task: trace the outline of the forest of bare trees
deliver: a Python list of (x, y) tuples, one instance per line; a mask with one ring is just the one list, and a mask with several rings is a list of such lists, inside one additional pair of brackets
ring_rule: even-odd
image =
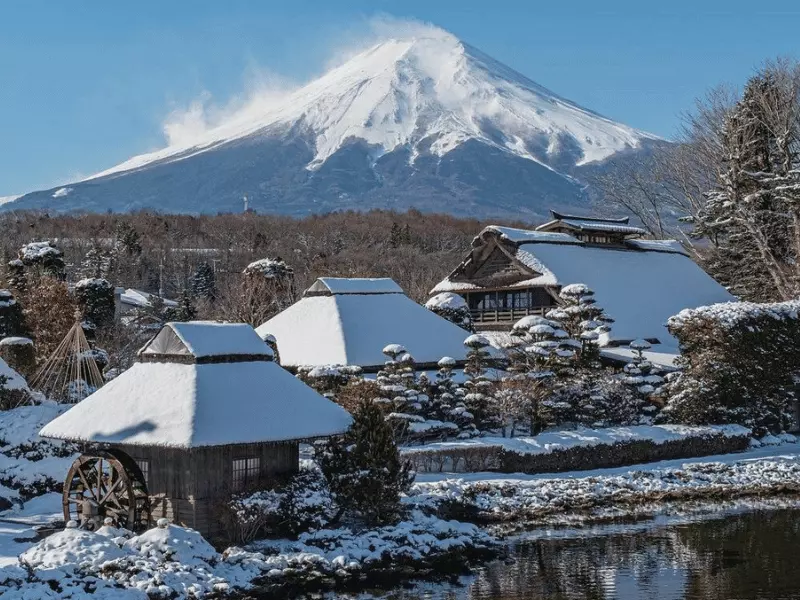
[(264, 258), (280, 258), (294, 271), (294, 293), (301, 293), (318, 276), (382, 276), (394, 278), (413, 299), (420, 301), (427, 299), (429, 289), (459, 263), (476, 233), (487, 223), (435, 214), (423, 214), (414, 210), (404, 213), (381, 211), (337, 213), (300, 219), (249, 213), (208, 216), (165, 215), (152, 213), (55, 216), (38, 213), (0, 214), (2, 268), (15, 257), (23, 245), (34, 240), (52, 240), (64, 253), (68, 282), (87, 276), (103, 276), (115, 284), (156, 293), (161, 286), (166, 297), (178, 298), (183, 290), (191, 289), (192, 279), (202, 265), (210, 265), (214, 275), (217, 297), (223, 305), (230, 287), (239, 288), (245, 267), (252, 262)]

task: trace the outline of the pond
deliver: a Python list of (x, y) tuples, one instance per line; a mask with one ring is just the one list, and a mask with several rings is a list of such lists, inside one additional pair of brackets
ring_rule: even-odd
[(376, 593), (372, 596), (403, 600), (535, 600), (590, 599), (594, 600), (751, 599), (800, 599), (800, 508), (764, 510), (728, 515), (723, 518), (643, 527), (608, 527), (590, 532), (565, 534), (558, 531), (534, 534), (513, 544), (508, 561), (492, 563), (459, 583), (420, 584), (409, 589)]

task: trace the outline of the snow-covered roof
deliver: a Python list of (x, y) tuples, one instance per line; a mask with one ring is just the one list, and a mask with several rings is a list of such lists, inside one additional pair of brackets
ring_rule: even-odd
[(403, 294), (404, 292), (396, 282), (389, 278), (344, 278), (322, 277), (317, 279), (313, 285), (306, 291), (306, 295), (355, 294)]
[[(152, 306), (152, 301), (156, 296), (153, 294), (139, 290), (133, 289), (125, 289), (120, 296), (120, 302), (134, 307), (145, 308)], [(178, 307), (178, 302), (169, 299), (162, 298), (163, 306), (172, 307)]]
[(194, 321), (190, 322), (169, 322), (139, 351), (139, 355), (144, 358), (154, 357), (173, 358), (193, 357), (195, 359), (203, 359), (217, 357), (262, 357), (268, 360), (273, 356), (273, 352), (259, 336), (255, 334), (251, 326), (241, 323), (224, 323), (208, 321)]
[(296, 440), (335, 435), (345, 431), (353, 419), (344, 409), (320, 395), (274, 362), (250, 361), (207, 364), (156, 362), (137, 363), (93, 394), (45, 426), (40, 432), (40, 436), (78, 441), (187, 448), (193, 447)]
[[(335, 364), (368, 367), (380, 366), (387, 360), (381, 351), (389, 343), (402, 344), (418, 363), (434, 363), (444, 356), (450, 356), (462, 361), (467, 357), (463, 342), (469, 333), (418, 304), (402, 293), (363, 293), (352, 292), (327, 295), (309, 295), (255, 329), (261, 337), (272, 333), (276, 338), (282, 364), (286, 366), (327, 365)], [(370, 289), (361, 283), (349, 285), (339, 279), (334, 289)], [(377, 289), (400, 289), (392, 280), (384, 280)]]
[[(643, 235), (647, 233), (644, 229), (637, 227), (628, 225), (598, 221), (586, 219), (574, 219), (561, 219), (556, 223), (562, 223), (570, 227), (583, 231), (593, 231), (608, 232)], [(539, 226), (543, 229), (551, 225), (555, 222)]]
[[(351, 421), (350, 415), (342, 408), (320, 395), (271, 360), (271, 351), (249, 325), (191, 322), (187, 323), (169, 323), (140, 353), (140, 357), (152, 359), (138, 363), (43, 428), (41, 436), (80, 441), (185, 447), (296, 440), (333, 435), (343, 432)], [(221, 361), (203, 361), (210, 357), (226, 357)], [(186, 356), (195, 360), (180, 360)]]
[[(540, 275), (526, 280), (515, 281), (503, 287), (520, 288), (541, 286), (556, 287), (583, 282), (595, 291), (597, 301), (615, 321), (605, 342), (640, 338), (657, 339), (671, 348), (677, 348), (677, 341), (669, 335), (665, 326), (667, 319), (684, 309), (735, 300), (732, 295), (699, 267), (674, 240), (625, 240), (626, 248), (585, 244), (575, 239), (575, 243), (551, 243), (516, 233), (515, 258)], [(479, 291), (482, 287), (468, 281), (452, 281), (449, 276), (433, 288), (431, 293)]]
[(614, 320), (608, 340), (657, 339), (666, 345), (677, 346), (675, 341), (668, 333), (665, 326), (668, 318), (686, 308), (734, 300), (731, 294), (684, 254), (665, 252), (630, 251), (592, 246), (539, 244), (527, 247), (556, 277), (558, 284), (584, 283), (594, 291), (597, 302)]
[(491, 225), (484, 229), (479, 237), (488, 232), (499, 234), (502, 237), (516, 244), (520, 244), (532, 242), (574, 243), (577, 244), (583, 243), (576, 238), (566, 233), (526, 230), (501, 226)]

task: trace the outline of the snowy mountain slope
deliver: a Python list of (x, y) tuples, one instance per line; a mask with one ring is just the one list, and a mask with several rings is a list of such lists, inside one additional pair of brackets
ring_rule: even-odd
[(654, 136), (614, 122), (562, 98), (443, 31), (432, 29), (427, 35), (383, 41), (312, 82), (276, 100), (246, 107), (210, 129), (158, 151), (138, 156), (80, 182), (62, 188), (25, 195), (4, 208), (44, 208), (60, 210), (130, 210), (149, 206), (177, 212), (213, 212), (238, 209), (245, 193), (256, 210), (302, 214), (347, 208), (416, 208), (475, 214), (543, 214), (550, 203), (561, 206), (585, 203), (586, 191), (579, 179), (580, 168), (623, 153), (637, 152), (659, 141)]

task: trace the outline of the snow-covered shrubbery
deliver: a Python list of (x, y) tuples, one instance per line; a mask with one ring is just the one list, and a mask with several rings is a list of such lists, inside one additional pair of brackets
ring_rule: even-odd
[(230, 503), (230, 511), (225, 511), (223, 518), (231, 542), (240, 544), (249, 542), (260, 537), (295, 537), (303, 532), (314, 531), (324, 528), (336, 517), (339, 509), (326, 481), (319, 469), (309, 465), (294, 476), (284, 485), (270, 490), (262, 490), (246, 496), (236, 497)]
[(421, 447), (403, 447), (403, 457), (411, 461), (418, 472), (455, 472), (496, 471), (510, 473), (547, 473), (623, 466), (660, 460), (729, 453), (747, 449), (751, 443), (750, 431), (737, 425), (696, 427), (666, 425), (662, 426), (638, 426), (552, 431), (529, 437), (508, 438), (486, 437), (470, 440), (436, 443)]
[(449, 563), (460, 571), (474, 558), (491, 554), (495, 547), (494, 539), (474, 525), (442, 520), (413, 510), (409, 520), (360, 533), (347, 528), (322, 530), (301, 535), (296, 542), (262, 542), (256, 552), (232, 546), (220, 555), (195, 531), (164, 523), (138, 536), (106, 525), (94, 533), (70, 527), (45, 538), (20, 556), (20, 565), (0, 568), (0, 597), (42, 600), (55, 598), (125, 600), (146, 600), (150, 598), (173, 598), (180, 599), (214, 597), (238, 591), (283, 596), (290, 591), (332, 589), (351, 582), (369, 583), (371, 579), (412, 566), (415, 577)]
[(797, 366), (800, 362), (800, 300), (770, 304), (758, 304), (743, 302), (726, 303), (685, 310), (668, 320), (668, 328), (681, 344), (680, 372), (667, 386), (668, 402), (661, 417), (672, 422), (693, 424), (737, 423), (753, 429), (757, 436), (784, 431), (790, 423), (790, 406), (795, 394)]
[(407, 501), (412, 505), (481, 522), (508, 522), (530, 527), (539, 520), (560, 522), (577, 517), (585, 521), (594, 517), (619, 516), (622, 512), (633, 511), (644, 514), (643, 507), (649, 503), (654, 503), (663, 508), (665, 501), (716, 500), (739, 497), (800, 493), (800, 464), (797, 460), (761, 459), (736, 462), (729, 464), (718, 462), (691, 462), (673, 468), (635, 469), (626, 472), (577, 477), (470, 481), (456, 478), (415, 484)]
[(73, 445), (65, 442), (40, 438), (37, 433), (44, 425), (66, 410), (69, 406), (48, 402), (37, 405), (27, 405), (0, 412), (0, 497), (15, 503), (23, 502), (31, 498), (47, 492), (58, 491), (65, 475), (77, 452), (77, 448)]
[(427, 301), (425, 305), (429, 310), (461, 327), (469, 332), (474, 332), (474, 327), (471, 314), (469, 307), (463, 297), (457, 294), (450, 292), (443, 292), (434, 296)]

